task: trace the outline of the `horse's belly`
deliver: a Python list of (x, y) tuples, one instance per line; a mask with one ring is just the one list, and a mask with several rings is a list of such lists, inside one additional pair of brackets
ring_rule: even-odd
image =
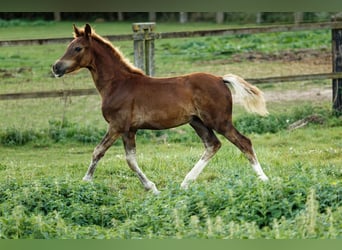
[(185, 124), (189, 122), (192, 116), (192, 114), (188, 112), (183, 109), (175, 109), (170, 111), (156, 110), (152, 110), (148, 112), (144, 112), (136, 115), (132, 121), (132, 127), (136, 129), (152, 129), (156, 130), (165, 129), (176, 127)]

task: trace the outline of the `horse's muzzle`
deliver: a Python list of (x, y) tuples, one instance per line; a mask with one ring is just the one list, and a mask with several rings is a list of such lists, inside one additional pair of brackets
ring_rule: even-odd
[(65, 73), (65, 67), (64, 67), (62, 62), (61, 61), (57, 61), (52, 67), (52, 71), (55, 77), (62, 77)]

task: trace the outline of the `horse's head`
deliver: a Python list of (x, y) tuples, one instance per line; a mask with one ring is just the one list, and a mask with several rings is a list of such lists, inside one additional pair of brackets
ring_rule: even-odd
[(84, 29), (78, 29), (75, 25), (73, 26), (74, 30), (74, 39), (69, 45), (64, 55), (58, 60), (55, 63), (52, 67), (52, 71), (56, 77), (60, 77), (66, 74), (85, 67), (89, 67), (92, 59), (91, 49), (92, 29), (89, 24), (86, 24)]

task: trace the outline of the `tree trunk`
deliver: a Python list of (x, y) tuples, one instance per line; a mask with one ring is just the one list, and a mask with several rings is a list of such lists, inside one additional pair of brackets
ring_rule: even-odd
[(155, 22), (156, 20), (156, 12), (149, 12), (149, 22)]
[(54, 12), (54, 21), (61, 21), (61, 12)]
[(216, 23), (218, 24), (222, 24), (224, 21), (224, 12), (216, 12)]
[(256, 15), (256, 22), (257, 24), (261, 24), (263, 21), (262, 16), (262, 12), (258, 12)]
[(187, 12), (180, 12), (179, 15), (179, 22), (182, 23), (187, 23), (188, 21), (188, 16)]
[(303, 12), (294, 12), (294, 22), (296, 25), (302, 23), (303, 21)]
[(123, 12), (117, 12), (118, 17), (118, 21), (124, 21), (124, 19)]

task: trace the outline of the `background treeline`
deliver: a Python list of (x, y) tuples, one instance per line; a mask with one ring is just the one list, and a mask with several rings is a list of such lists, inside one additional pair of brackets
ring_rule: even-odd
[(64, 21), (76, 20), (83, 21), (85, 20), (90, 21), (172, 21), (184, 23), (186, 22), (207, 21), (211, 21), (219, 23), (231, 22), (236, 23), (273, 23), (277, 22), (290, 23), (329, 21), (336, 12), (5, 12), (0, 12), (0, 19), (6, 20), (19, 19), (29, 20)]

